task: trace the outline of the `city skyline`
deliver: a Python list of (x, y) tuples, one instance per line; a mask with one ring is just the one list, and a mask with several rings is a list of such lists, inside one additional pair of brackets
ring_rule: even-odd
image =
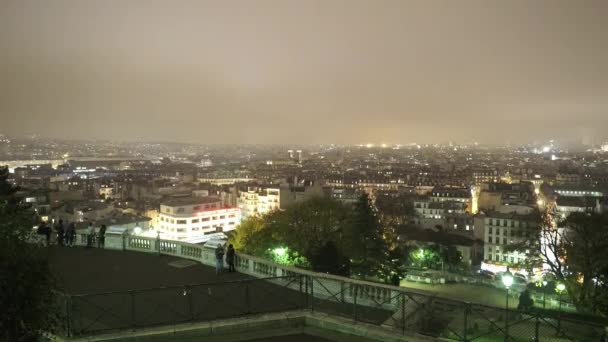
[(4, 133), (41, 135), (54, 138), (131, 141), (169, 141), (205, 144), (328, 144), (477, 142), (491, 145), (519, 144), (552, 139), (578, 143), (599, 143), (607, 138), (604, 132), (608, 124), (608, 44), (606, 39), (608, 6), (605, 1), (465, 2), (458, 5), (440, 2), (403, 1), (295, 2), (286, 1), (145, 3), (124, 0), (119, 3), (67, 1), (48, 2), (5, 1), (0, 12), (0, 77), (5, 81), (0, 86), (0, 116)]

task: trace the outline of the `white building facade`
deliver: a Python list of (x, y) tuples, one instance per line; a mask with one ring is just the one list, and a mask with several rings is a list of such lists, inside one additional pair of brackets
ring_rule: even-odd
[(189, 197), (171, 200), (161, 203), (158, 221), (158, 229), (162, 239), (166, 239), (184, 241), (199, 240), (205, 235), (209, 234), (234, 230), (241, 220), (240, 208), (230, 207), (222, 207), (220, 199), (212, 197)]
[(482, 263), (481, 268), (495, 273), (500, 272), (505, 272), (508, 268), (517, 273), (527, 274), (528, 273), (524, 266), (526, 259), (526, 251), (519, 251), (510, 249), (509, 247), (516, 245), (525, 240), (537, 238), (529, 235), (536, 233), (540, 222), (531, 218), (531, 215), (524, 215), (495, 213), (484, 218), (484, 259)]
[(238, 208), (240, 209), (243, 219), (257, 215), (263, 215), (272, 211), (280, 209), (280, 188), (261, 188), (250, 187), (246, 192), (242, 190), (237, 201)]

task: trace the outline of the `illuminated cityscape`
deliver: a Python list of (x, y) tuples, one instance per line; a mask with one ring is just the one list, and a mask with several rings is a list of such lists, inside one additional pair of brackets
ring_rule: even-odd
[(0, 176), (0, 341), (480, 341), (608, 341), (608, 15), (607, 1), (417, 1), (191, 1), (117, 2), (61, 0), (42, 2), (8, 0), (0, 8)]

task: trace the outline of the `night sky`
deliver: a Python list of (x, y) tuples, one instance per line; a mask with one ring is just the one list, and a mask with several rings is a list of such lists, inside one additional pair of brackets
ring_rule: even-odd
[(49, 137), (215, 143), (422, 143), (440, 142), (521, 143), (553, 138), (578, 142), (598, 142), (608, 137), (608, 0), (453, 1), (357, 0), (240, 1), (64, 0), (0, 0), (0, 133), (15, 135), (35, 133)]

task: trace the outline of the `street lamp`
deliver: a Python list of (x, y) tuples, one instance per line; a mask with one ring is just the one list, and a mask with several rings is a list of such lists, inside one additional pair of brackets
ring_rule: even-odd
[(546, 294), (546, 287), (548, 283), (547, 280), (543, 280), (542, 282), (543, 288), (543, 309), (547, 308), (546, 307), (546, 298), (545, 300)]
[(509, 289), (510, 287), (513, 283), (513, 277), (509, 270), (507, 268), (507, 270), (502, 276), (502, 282), (506, 289), (506, 304), (505, 325), (505, 342), (508, 342), (509, 337), (508, 336), (508, 329), (509, 297)]

